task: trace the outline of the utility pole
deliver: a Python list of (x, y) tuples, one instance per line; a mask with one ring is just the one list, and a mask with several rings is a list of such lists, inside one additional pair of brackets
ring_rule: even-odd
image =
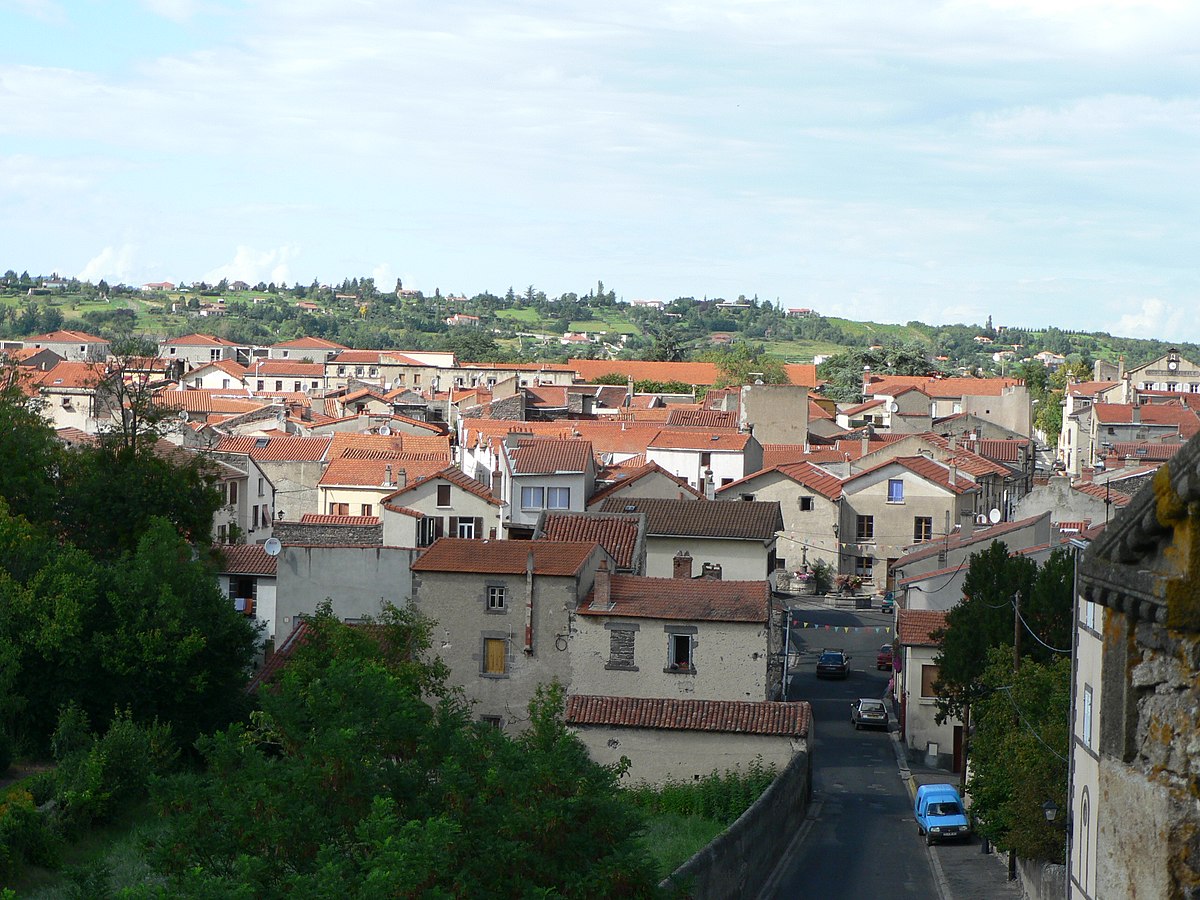
[[(1020, 591), (1013, 595), (1014, 624), (1013, 669), (1014, 677), (1018, 673), (1020, 666), (1021, 626), (1020, 609)], [(1008, 881), (1014, 881), (1017, 877), (1017, 864), (1015, 850), (1010, 849), (1008, 857)], [(1015, 726), (1020, 727), (1019, 717), (1014, 710)]]

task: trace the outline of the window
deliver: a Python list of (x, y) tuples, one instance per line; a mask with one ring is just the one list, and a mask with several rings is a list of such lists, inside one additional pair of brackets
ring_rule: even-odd
[(360, 514), (363, 516), (373, 516), (373, 504), (361, 504), (361, 510)]
[(497, 676), (506, 674), (506, 642), (504, 638), (494, 637), (485, 637), (483, 643), (482, 674)]
[(265, 479), (259, 476), (258, 480), (257, 491), (257, 495), (262, 498), (264, 495)]
[(921, 670), (921, 692), (920, 696), (927, 699), (936, 698), (938, 695), (936, 688), (939, 675), (939, 666), (935, 665), (922, 665)]
[(275, 380), (275, 392), (283, 392), (283, 380)]
[(1189, 392), (1194, 393), (1200, 393), (1200, 383), (1192, 383), (1188, 385)]
[(521, 490), (521, 509), (540, 509), (544, 507), (544, 501), (545, 489), (542, 487), (523, 487)]
[(227, 526), (223, 524), (218, 526), (217, 533), (219, 543), (225, 543), (227, 539)]
[(1090, 685), (1085, 684), (1083, 696), (1081, 730), (1081, 739), (1085, 747), (1090, 748), (1093, 746), (1092, 734), (1093, 690)]
[(903, 479), (888, 479), (888, 486), (887, 503), (904, 503)]
[(1095, 632), (1095, 610), (1096, 604), (1091, 601), (1084, 601), (1084, 625)]
[(259, 379), (261, 380), (257, 380), (256, 386), (256, 390), (261, 391), (265, 390), (265, 384), (264, 380)]
[(222, 380), (222, 389), (228, 389), (230, 386), (230, 381), (227, 377)]
[(711, 452), (700, 452), (700, 466), (705, 469), (711, 468)]
[(442, 535), (443, 521), (441, 517), (426, 517), (419, 520), (417, 525), (418, 537), (418, 546), (423, 547), (429, 546)]
[(418, 373), (414, 373), (413, 382), (414, 385), (419, 385), (421, 382), (421, 375)]
[(251, 532), (259, 527), (259, 506), (255, 504), (252, 508), (251, 521)]
[(1178, 388), (1178, 384), (1175, 382), (1166, 382), (1166, 390), (1169, 392), (1176, 392)]
[(339, 515), (344, 516), (349, 515), (349, 503), (339, 503), (329, 502), (329, 514), (334, 515)]
[(232, 505), (238, 502), (238, 482), (229, 482), (229, 503)]
[(668, 669), (672, 671), (692, 671), (693, 667), (692, 650), (692, 635), (687, 633), (672, 633), (667, 636), (669, 640), (668, 653)]
[(920, 516), (914, 517), (913, 543), (919, 543), (933, 540), (933, 521), (932, 517)]
[(799, 499), (799, 507), (800, 511), (812, 511), (814, 508), (814, 499), (809, 496), (801, 496)]
[(854, 573), (865, 581), (869, 581), (873, 580), (873, 575), (874, 557), (870, 556), (856, 557), (854, 561)]
[(285, 349), (281, 351), (281, 358), (287, 359), (289, 355), (289, 351)]
[(487, 610), (492, 612), (501, 611), (505, 611), (507, 607), (507, 587), (498, 585), (489, 585), (487, 588)]
[(439, 483), (437, 487), (436, 505), (441, 508), (451, 507), (451, 485), (446, 483)]
[(449, 533), (453, 536), (465, 539), (473, 539), (482, 537), (482, 519), (470, 517), (450, 517), (450, 524)]
[(300, 381), (294, 381), (294, 391), (298, 393), (302, 391), (302, 385)]
[(484, 715), (480, 717), (481, 723), (488, 725), (499, 730), (503, 730), (503, 721), (500, 716)]
[(546, 489), (546, 505), (548, 509), (569, 509), (570, 505), (570, 487), (551, 487)]
[(865, 516), (861, 515), (856, 517), (856, 540), (860, 543), (874, 542), (874, 527), (873, 516)]

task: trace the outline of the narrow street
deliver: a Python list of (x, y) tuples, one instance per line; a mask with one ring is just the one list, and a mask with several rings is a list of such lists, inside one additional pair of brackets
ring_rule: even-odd
[[(793, 835), (780, 842), (794, 853), (779, 872), (769, 896), (781, 898), (814, 897), (841, 898), (888, 897), (938, 898), (939, 894), (923, 841), (917, 835), (905, 782), (900, 777), (891, 735), (880, 730), (856, 731), (849, 721), (851, 700), (882, 697), (892, 673), (875, 669), (877, 649), (892, 640), (892, 632), (874, 632), (874, 627), (890, 628), (892, 617), (873, 610), (834, 610), (817, 603), (794, 603), (794, 617), (818, 625), (865, 627), (862, 631), (838, 632), (821, 628), (791, 629), (792, 658), (788, 699), (810, 701), (815, 722), (813, 815), (810, 828), (797, 846), (790, 846)], [(821, 648), (843, 649), (851, 656), (849, 677), (844, 680), (816, 679), (815, 668)]]

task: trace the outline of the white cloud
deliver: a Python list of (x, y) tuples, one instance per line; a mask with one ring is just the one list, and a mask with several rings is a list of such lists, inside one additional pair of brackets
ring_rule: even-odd
[[(1139, 309), (1121, 315), (1117, 322), (1105, 328), (1111, 333), (1124, 336), (1149, 338), (1170, 339), (1183, 333), (1185, 324), (1188, 320), (1183, 310), (1174, 308), (1159, 298), (1142, 299)], [(1188, 328), (1187, 333), (1194, 333), (1194, 329)], [(1129, 305), (1133, 307), (1137, 301), (1131, 301)]]
[(261, 281), (279, 283), (286, 282), (291, 283), (289, 263), (299, 257), (299, 248), (290, 244), (267, 250), (258, 250), (249, 246), (239, 245), (232, 260), (225, 264), (209, 270), (199, 279), (209, 283), (216, 283), (224, 279), (231, 281), (241, 280), (253, 285)]
[(77, 276), (80, 280), (96, 282), (103, 279), (113, 283), (131, 283), (135, 269), (134, 259), (136, 247), (130, 244), (124, 244), (118, 247), (107, 246), (99, 253), (90, 259)]

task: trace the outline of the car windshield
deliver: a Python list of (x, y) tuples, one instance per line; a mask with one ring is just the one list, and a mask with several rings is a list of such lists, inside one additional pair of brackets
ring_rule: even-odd
[(826, 653), (821, 656), (820, 661), (821, 664), (840, 664), (842, 661), (842, 654), (838, 653)]
[(878, 713), (883, 712), (883, 706), (881, 702), (875, 701), (860, 701), (859, 707), (861, 712), (868, 713)]
[(930, 805), (929, 810), (930, 814), (936, 816), (950, 816), (960, 814), (960, 808), (957, 802), (950, 801), (946, 802), (934, 803)]

